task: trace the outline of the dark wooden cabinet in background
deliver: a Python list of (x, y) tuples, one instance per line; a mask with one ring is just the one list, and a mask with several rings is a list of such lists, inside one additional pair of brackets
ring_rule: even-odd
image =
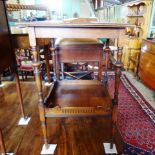
[(5, 69), (9, 67), (14, 63), (13, 50), (11, 48), (10, 34), (8, 24), (7, 17), (5, 9), (5, 1), (2, 1), (0, 0), (0, 73), (4, 71)]

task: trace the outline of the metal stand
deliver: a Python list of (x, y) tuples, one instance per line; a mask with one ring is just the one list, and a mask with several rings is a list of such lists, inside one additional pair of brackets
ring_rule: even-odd
[(116, 147), (116, 145), (114, 143), (112, 148), (110, 147), (111, 143), (103, 143), (104, 149), (106, 154), (118, 154)]
[(42, 154), (52, 154), (53, 155), (55, 151), (57, 144), (49, 144), (47, 149), (44, 143), (41, 153)]

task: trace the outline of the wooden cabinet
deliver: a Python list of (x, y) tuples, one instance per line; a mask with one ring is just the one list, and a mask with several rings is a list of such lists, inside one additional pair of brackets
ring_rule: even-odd
[(131, 1), (121, 6), (124, 7), (124, 14), (126, 13), (125, 17), (124, 17), (126, 22), (132, 24), (136, 25), (136, 27), (131, 34), (133, 36), (137, 36), (136, 38), (134, 37), (123, 40), (124, 43), (122, 44), (124, 48), (123, 51), (123, 61), (125, 69), (131, 69), (136, 71), (134, 72), (137, 72), (139, 60), (139, 56), (142, 39), (148, 37), (148, 33), (150, 21), (151, 15), (152, 5), (152, 1), (150, 0), (138, 0), (134, 1)]
[(155, 39), (155, 0), (152, 8), (151, 22), (150, 27), (149, 38), (152, 31), (154, 35), (153, 36)]
[(152, 7), (152, 1), (150, 0), (136, 0), (138, 1), (133, 1), (126, 4), (127, 8), (128, 8), (127, 15), (126, 19), (128, 23), (137, 25), (137, 28), (140, 28), (136, 30), (140, 32), (136, 32), (134, 33), (139, 33), (139, 37), (142, 38), (147, 38), (148, 34), (148, 31), (150, 22)]
[[(135, 70), (135, 71), (137, 70), (136, 66), (138, 59), (137, 60), (140, 51), (141, 43), (141, 39), (136, 37), (135, 38), (131, 38), (127, 37), (126, 39), (120, 39), (119, 42), (119, 46), (123, 47), (123, 52), (122, 61), (124, 65), (124, 67), (127, 71), (127, 69)], [(129, 61), (130, 57), (133, 57), (131, 58), (136, 59), (136, 62), (131, 61), (129, 64)]]
[(140, 78), (144, 83), (145, 84), (152, 89), (155, 90), (155, 41), (145, 40), (143, 40), (142, 44), (140, 60), (139, 69), (139, 76)]
[(10, 36), (7, 18), (5, 8), (5, 3), (4, 1), (0, 1), (0, 72), (2, 72), (11, 65), (13, 64), (13, 52), (11, 48)]

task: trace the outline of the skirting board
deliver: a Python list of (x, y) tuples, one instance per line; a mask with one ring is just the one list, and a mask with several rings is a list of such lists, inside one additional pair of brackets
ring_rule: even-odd
[(113, 148), (111, 150), (110, 148), (110, 143), (103, 143), (104, 149), (106, 154), (117, 154), (117, 151), (116, 146), (117, 145), (113, 144)]
[(18, 125), (28, 125), (29, 121), (30, 121), (31, 117), (27, 117), (25, 118), (21, 117), (18, 123)]
[(53, 155), (55, 151), (57, 144), (49, 144), (48, 150), (47, 148), (46, 150), (45, 143), (42, 148), (41, 154), (49, 154)]

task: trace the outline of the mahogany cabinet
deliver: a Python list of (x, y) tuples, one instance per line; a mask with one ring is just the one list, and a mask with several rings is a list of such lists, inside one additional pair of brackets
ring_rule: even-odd
[(155, 90), (155, 39), (154, 41), (152, 40), (143, 40), (142, 43), (140, 59), (139, 68), (139, 75), (144, 84), (145, 84), (150, 88), (154, 90)]

